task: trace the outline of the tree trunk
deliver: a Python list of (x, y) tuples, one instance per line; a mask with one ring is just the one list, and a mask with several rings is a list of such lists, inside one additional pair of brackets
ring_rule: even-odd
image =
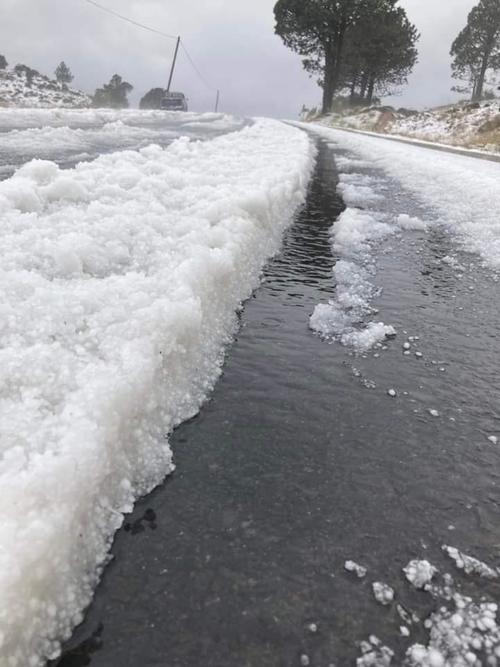
[(332, 99), (339, 86), (340, 80), (340, 75), (342, 63), (344, 44), (345, 33), (346, 27), (341, 27), (338, 32), (336, 41), (335, 58), (335, 63), (332, 86), (333, 90), (332, 95)]
[(332, 77), (331, 72), (329, 73), (325, 71), (325, 81), (323, 87), (322, 113), (326, 114), (330, 112), (333, 104), (333, 96)]
[(473, 101), (478, 101), (482, 98), (486, 74), (489, 65), (492, 52), (494, 48), (496, 35), (496, 26), (488, 35), (486, 42), (484, 45), (484, 51), (482, 59), (481, 68), (476, 84), (473, 96)]
[(489, 54), (485, 54), (482, 63), (481, 68), (473, 93), (472, 101), (478, 101), (482, 99), (485, 79), (488, 66), (489, 58)]
[(339, 86), (343, 52), (344, 48), (345, 35), (347, 28), (347, 23), (344, 21), (339, 28), (335, 37), (335, 49), (334, 51), (330, 42), (325, 48), (325, 69), (323, 103), (323, 113), (327, 113), (331, 110), (335, 93)]
[(374, 92), (375, 84), (375, 77), (374, 75), (370, 75), (368, 88), (367, 97), (367, 102), (369, 106), (372, 104)]
[(361, 81), (360, 94), (361, 99), (365, 99), (367, 89), (368, 85), (368, 81), (369, 79), (368, 74), (364, 73), (363, 73)]
[(330, 47), (325, 48), (325, 64), (324, 73), (323, 92), (322, 113), (325, 114), (330, 112), (333, 104), (334, 86), (335, 60)]
[(358, 79), (358, 76), (357, 72), (352, 74), (352, 80), (350, 88), (350, 99), (352, 103), (355, 97), (357, 83)]
[(472, 93), (471, 100), (474, 101), (476, 100), (477, 82), (478, 84), (477, 78), (475, 78), (473, 82)]

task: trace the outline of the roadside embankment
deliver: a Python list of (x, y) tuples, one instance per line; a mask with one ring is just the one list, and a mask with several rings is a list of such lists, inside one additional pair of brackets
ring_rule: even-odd
[(404, 109), (397, 110), (391, 107), (383, 106), (358, 109), (348, 109), (339, 113), (334, 113), (319, 117), (309, 114), (305, 120), (317, 122), (328, 127), (333, 127), (392, 135), (433, 143), (449, 145), (465, 149), (477, 150), (500, 155), (500, 100), (495, 99), (478, 103), (461, 103), (423, 111)]

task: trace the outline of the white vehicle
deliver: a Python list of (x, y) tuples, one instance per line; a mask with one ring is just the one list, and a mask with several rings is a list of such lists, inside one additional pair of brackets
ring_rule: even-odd
[(180, 111), (187, 112), (188, 110), (187, 99), (183, 93), (179, 92), (167, 92), (161, 101), (161, 108), (165, 110), (174, 111)]

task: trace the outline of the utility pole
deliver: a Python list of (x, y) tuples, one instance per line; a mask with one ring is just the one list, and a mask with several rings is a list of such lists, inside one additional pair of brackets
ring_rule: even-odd
[(170, 92), (170, 89), (176, 64), (177, 57), (181, 39), (180, 36), (177, 39), (175, 51), (170, 73), (167, 90), (167, 92)]
[(221, 91), (217, 90), (216, 100), (215, 109), (216, 114), (218, 111), (219, 104), (220, 98), (220, 92)]

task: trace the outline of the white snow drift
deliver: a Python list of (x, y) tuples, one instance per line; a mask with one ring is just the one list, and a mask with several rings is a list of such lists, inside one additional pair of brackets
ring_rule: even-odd
[[(310, 327), (324, 337), (336, 339), (360, 352), (365, 352), (388, 337), (394, 336), (396, 332), (394, 328), (381, 322), (368, 321), (374, 312), (370, 304), (378, 292), (372, 280), (375, 273), (375, 263), (372, 251), (373, 244), (394, 233), (395, 228), (382, 220), (382, 215), (353, 208), (347, 208), (333, 225), (331, 232), (333, 249), (338, 259), (332, 271), (336, 285), (336, 296), (326, 304), (319, 304), (315, 309), (310, 319)], [(350, 181), (349, 201), (354, 199), (370, 204), (377, 200), (369, 186), (363, 185), (358, 186)], [(345, 182), (341, 182), (340, 190), (345, 193)]]
[(222, 113), (205, 113), (201, 114), (193, 112), (181, 113), (158, 110), (120, 109), (84, 109), (50, 108), (46, 109), (34, 108), (0, 108), (0, 130), (6, 132), (12, 130), (59, 128), (85, 129), (101, 128), (105, 125), (120, 122), (130, 127), (162, 127), (171, 122), (186, 127), (203, 127), (215, 130), (233, 129), (236, 124), (242, 125), (246, 122), (240, 118)]
[(24, 110), (0, 109), (0, 161), (3, 165), (0, 173), (12, 174), (14, 169), (8, 165), (20, 165), (33, 158), (55, 160), (59, 163), (70, 160), (74, 163), (92, 159), (103, 153), (127, 149), (137, 150), (153, 143), (165, 147), (181, 134), (190, 138), (207, 140), (221, 134), (242, 129), (249, 121), (225, 114), (208, 113), (204, 114), (127, 110), (84, 110), (36, 109)]
[(0, 483), (2, 490), (0, 545), (0, 664), (12, 667), (36, 667), (59, 651), (59, 641), (67, 637), (89, 603), (113, 535), (136, 498), (152, 489), (174, 468), (166, 435), (176, 425), (195, 414), (220, 373), (224, 345), (236, 329), (235, 311), (257, 285), (262, 264), (279, 248), (282, 232), (303, 200), (314, 160), (314, 149), (304, 132), (273, 121), (260, 121), (250, 128), (202, 144), (180, 139), (165, 150), (153, 145), (136, 152), (115, 153), (65, 172), (50, 162), (31, 162), (0, 186), (1, 235), (0, 306)]
[[(428, 560), (413, 560), (402, 570), (410, 584), (432, 598), (434, 602), (434, 610), (423, 622), (423, 627), (428, 635), (426, 644), (413, 643), (407, 649), (404, 657), (396, 663), (405, 667), (479, 667), (486, 665), (493, 667), (500, 665), (500, 630), (497, 619), (498, 605), (482, 597), (478, 600), (464, 595), (449, 573), (441, 574)], [(396, 664), (394, 660), (395, 653), (390, 647), (384, 646), (377, 637), (371, 636), (368, 642), (360, 642), (361, 654), (356, 663), (360, 667), (389, 667)], [(451, 547), (444, 546), (444, 550), (466, 574), (479, 576), (487, 579), (496, 578), (498, 572), (488, 565)], [(411, 631), (422, 622), (415, 613), (397, 604), (396, 611), (406, 625), (399, 627), (399, 635), (410, 637)], [(395, 591), (385, 583), (373, 582), (372, 587), (375, 598), (381, 604), (390, 605), (395, 597)]]
[[(404, 569), (407, 579), (417, 588), (421, 588), (439, 601), (435, 612), (423, 623), (429, 634), (428, 645), (414, 644), (406, 651), (405, 667), (480, 667), (486, 665), (497, 667), (500, 663), (500, 629), (497, 622), (498, 604), (483, 599), (479, 601), (464, 595), (457, 588), (450, 574), (444, 574), (442, 578), (443, 584), (432, 585), (431, 581), (438, 573), (437, 569), (427, 561), (413, 561)], [(475, 574), (488, 579), (497, 577), (496, 571), (486, 564), (451, 547), (444, 546), (443, 549), (467, 575)]]

